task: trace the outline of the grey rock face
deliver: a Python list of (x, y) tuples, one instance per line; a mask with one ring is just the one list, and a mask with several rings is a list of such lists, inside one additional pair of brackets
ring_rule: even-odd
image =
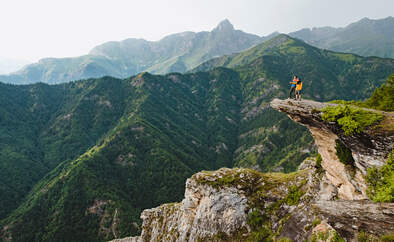
[(324, 175), (322, 180), (320, 184), (319, 199), (320, 200), (332, 200), (336, 198), (338, 194), (338, 190), (337, 189), (328, 179), (325, 175)]
[[(333, 231), (349, 241), (352, 241), (360, 230), (379, 236), (394, 231), (394, 226), (393, 222), (394, 210), (393, 204), (378, 204), (367, 201), (347, 201), (343, 200), (327, 201), (321, 199), (331, 199), (333, 191), (322, 194), (321, 188), (327, 185), (327, 178), (316, 169), (315, 159), (309, 157), (299, 167), (300, 171), (293, 175), (273, 174), (269, 175), (246, 169), (229, 169), (225, 168), (212, 172), (201, 172), (194, 175), (187, 181), (185, 198), (181, 203), (165, 204), (156, 208), (144, 210), (141, 216), (143, 220), (141, 236), (115, 240), (112, 242), (172, 241), (244, 241), (252, 238), (256, 228), (251, 226), (248, 218), (251, 213), (261, 213), (262, 217), (267, 216), (268, 221), (264, 226), (273, 233), (276, 239), (285, 238), (290, 238), (294, 241), (304, 241), (310, 239), (313, 233), (331, 231), (329, 236), (334, 236)], [(291, 187), (297, 187), (301, 193), (298, 202), (288, 202)], [(316, 227), (316, 221), (324, 221)]]
[[(272, 177), (266, 177), (261, 173), (245, 169), (229, 169), (225, 168), (212, 172), (200, 172), (188, 179), (186, 185), (185, 198), (181, 203), (165, 204), (156, 208), (144, 210), (141, 216), (143, 220), (141, 237), (131, 237), (116, 241), (222, 241), (244, 241), (251, 235), (252, 229), (248, 221), (248, 214), (255, 212), (268, 213), (269, 208), (279, 202), (279, 207), (275, 209), (275, 215), (270, 218), (271, 229), (278, 232), (279, 236), (291, 237), (302, 241), (310, 233), (303, 228), (310, 225), (314, 218), (310, 205), (319, 187), (319, 176), (315, 171), (313, 159), (308, 159), (299, 167), (304, 170), (297, 175), (282, 178), (279, 174)], [(290, 205), (283, 201), (290, 191), (289, 186), (302, 187), (303, 193), (299, 203)], [(255, 199), (259, 199), (259, 204), (268, 209), (264, 211), (255, 207)], [(265, 187), (270, 188), (264, 195), (260, 189)], [(283, 183), (277, 181), (283, 179)]]
[(233, 233), (243, 228), (248, 232), (249, 226), (247, 222), (248, 201), (243, 191), (233, 187), (228, 187), (219, 189), (209, 185), (200, 184), (197, 180), (202, 179), (203, 173), (197, 173), (191, 178), (187, 180), (186, 185), (185, 198), (181, 203), (165, 204), (155, 208), (144, 210), (140, 217), (143, 219), (142, 232), (140, 237), (132, 237), (114, 241), (124, 242), (129, 241), (195, 241), (213, 237), (220, 232), (229, 236)]
[[(244, 227), (249, 228), (246, 222), (247, 218), (246, 212), (248, 205), (245, 195), (239, 190), (235, 188), (225, 188), (220, 190), (208, 185), (202, 185), (197, 182), (201, 175), (197, 174), (192, 178), (187, 180), (186, 185), (185, 198), (180, 204), (166, 205), (157, 208), (145, 210), (140, 217), (144, 220), (143, 227), (143, 231), (140, 237), (145, 241), (158, 241), (163, 239), (166, 241), (196, 241), (197, 239), (210, 238), (214, 236), (219, 232), (223, 232), (230, 236), (234, 232)], [(168, 216), (162, 216), (163, 213)], [(161, 217), (164, 220), (160, 221)]]
[(140, 237), (136, 236), (137, 237), (127, 237), (125, 238), (112, 240), (111, 242), (142, 242), (142, 239)]
[(366, 200), (364, 201), (317, 201), (314, 206), (323, 216), (341, 235), (349, 238), (354, 236), (357, 231), (363, 231), (377, 235), (383, 235), (394, 231), (394, 203), (375, 203)]

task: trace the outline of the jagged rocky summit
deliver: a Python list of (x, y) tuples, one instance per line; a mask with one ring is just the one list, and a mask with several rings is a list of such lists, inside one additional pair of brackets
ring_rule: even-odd
[[(271, 102), (272, 107), (288, 114), (293, 120), (307, 126), (311, 131), (321, 154), (322, 160), (320, 165), (316, 157), (308, 158), (299, 166), (298, 171), (289, 174), (277, 173), (262, 173), (251, 169), (235, 168), (231, 169), (225, 168), (215, 171), (203, 171), (193, 175), (186, 183), (185, 197), (181, 203), (165, 204), (155, 208), (145, 210), (141, 215), (143, 221), (141, 236), (113, 240), (114, 242), (139, 241), (280, 241), (332, 241), (338, 241), (341, 237), (348, 241), (353, 241), (362, 233), (377, 237), (394, 232), (394, 203), (374, 203), (365, 196), (366, 184), (364, 180), (365, 169), (372, 166), (381, 166), (386, 156), (393, 148), (392, 135), (366, 130), (355, 136), (345, 136), (335, 124), (322, 120), (320, 110), (329, 105), (311, 101), (295, 102), (297, 101), (276, 99)], [(355, 173), (351, 175), (341, 164), (335, 154), (335, 139), (342, 139), (345, 144), (350, 146), (357, 165)]]

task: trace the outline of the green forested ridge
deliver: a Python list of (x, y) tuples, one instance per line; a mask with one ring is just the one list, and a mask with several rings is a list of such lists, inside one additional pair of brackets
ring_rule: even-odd
[(331, 100), (337, 97), (347, 100), (357, 100), (369, 97), (374, 89), (384, 83), (387, 77), (393, 73), (394, 67), (394, 60), (375, 57), (362, 57), (357, 55), (346, 53), (340, 53), (319, 49), (311, 46), (301, 41), (282, 34), (270, 40), (238, 54), (216, 58), (206, 62), (195, 69), (195, 71), (205, 71), (218, 66), (222, 66), (236, 69), (240, 74), (242, 79), (247, 80), (262, 78), (273, 81), (280, 86), (280, 91), (287, 95), (290, 78), (293, 74), (298, 75), (303, 82), (304, 90), (303, 97), (323, 101)]
[(1, 199), (0, 208), (0, 217), (4, 217), (7, 213), (16, 207), (23, 197), (31, 188), (44, 174), (50, 170), (47, 163), (42, 160), (42, 153), (37, 149), (38, 143), (36, 138), (39, 134), (44, 125), (50, 118), (53, 108), (61, 99), (57, 99), (58, 94), (57, 89), (49, 86), (38, 84), (33, 87), (19, 87), (1, 84), (0, 93), (1, 91), (0, 100), (1, 105), (0, 110), (0, 138), (1, 142), (0, 151), (0, 175), (1, 179), (0, 188)]
[[(122, 89), (116, 89), (114, 84), (117, 80), (110, 78), (104, 78), (100, 80), (89, 80), (82, 83), (72, 83), (68, 85), (51, 86), (40, 84), (29, 86), (15, 86), (1, 84), (0, 95), (1, 100), (0, 153), (1, 178), (0, 189), (5, 196), (0, 203), (0, 218), (16, 207), (23, 197), (40, 178), (63, 161), (73, 159), (84, 152), (95, 143), (98, 138), (105, 133), (118, 118), (121, 111)], [(109, 109), (102, 105), (91, 106), (87, 98), (97, 95), (96, 92), (111, 101), (118, 100), (119, 106)]]
[[(239, 75), (232, 70), (219, 68), (207, 73), (181, 75), (176, 73), (165, 76), (156, 76), (145, 73), (129, 79), (121, 80), (110, 78), (82, 81), (55, 86), (40, 85), (47, 88), (58, 89), (60, 101), (54, 104), (53, 116), (47, 118), (47, 124), (42, 127), (38, 136), (27, 137), (42, 145), (41, 155), (38, 160), (51, 160), (51, 168), (58, 166), (40, 180), (28, 195), (25, 201), (2, 222), (9, 229), (2, 231), (2, 236), (6, 237), (11, 234), (14, 241), (94, 241), (113, 238), (115, 236), (124, 236), (131, 232), (138, 232), (131, 222), (139, 222), (139, 215), (142, 209), (152, 207), (164, 202), (179, 200), (183, 197), (185, 179), (197, 171), (204, 169), (214, 169), (225, 166), (232, 167), (232, 154), (236, 148), (240, 114), (241, 97)], [(9, 166), (13, 165), (5, 154), (1, 161), (8, 170), (9, 178), (21, 176)], [(18, 90), (18, 86), (5, 85), (10, 93)], [(2, 203), (5, 215), (14, 208)], [(21, 200), (30, 187), (18, 192)], [(12, 181), (1, 181), (6, 186), (13, 185)], [(37, 85), (20, 87), (33, 90)], [(114, 233), (111, 227), (114, 222), (118, 224)], [(40, 178), (45, 174), (44, 170), (36, 176)], [(3, 194), (8, 197), (7, 190)], [(20, 167), (26, 171), (27, 167)]]
[[(133, 222), (138, 222), (141, 209), (153, 207), (161, 203), (179, 200), (183, 197), (185, 179), (197, 171), (214, 169), (225, 166), (242, 166), (259, 168), (265, 171), (274, 170), (292, 171), (307, 156), (313, 151), (312, 138), (305, 128), (294, 123), (284, 115), (269, 108), (269, 102), (274, 96), (287, 97), (289, 79), (294, 72), (304, 79), (306, 97), (322, 100), (346, 96), (364, 98), (393, 70), (393, 60), (375, 58), (369, 59), (351, 55), (322, 51), (285, 36), (279, 36), (271, 41), (233, 57), (225, 57), (236, 71), (219, 67), (206, 72), (183, 74), (174, 73), (163, 76), (158, 76), (145, 73), (123, 80), (107, 77), (51, 86), (40, 84), (24, 86), (0, 85), (1, 110), (0, 119), (2, 131), (0, 140), (2, 175), (0, 179), (1, 197), (11, 198), (0, 200), (2, 217), (0, 233), (2, 238), (12, 237), (16, 241), (92, 241), (103, 240), (139, 233)], [(348, 81), (359, 84), (360, 89), (335, 92), (326, 88), (340, 84), (346, 86)], [(202, 66), (213, 68), (212, 61)]]

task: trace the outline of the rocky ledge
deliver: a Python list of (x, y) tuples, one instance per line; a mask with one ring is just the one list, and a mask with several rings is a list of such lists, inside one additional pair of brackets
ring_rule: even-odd
[(306, 161), (299, 172), (288, 174), (275, 173), (265, 174), (254, 170), (237, 168), (233, 169), (223, 168), (217, 171), (204, 171), (196, 174), (187, 180), (186, 185), (185, 198), (181, 203), (165, 204), (156, 208), (144, 210), (141, 216), (143, 220), (141, 236), (125, 238), (113, 242), (140, 241), (243, 241), (285, 237), (303, 240), (310, 234), (313, 221), (315, 217), (310, 207), (312, 201), (319, 189), (319, 175), (316, 171), (313, 158)]
[[(375, 128), (377, 126), (368, 127), (360, 133), (353, 135), (346, 135), (339, 125), (334, 122), (327, 122), (322, 119), (322, 109), (328, 106), (337, 106), (337, 104), (315, 102), (310, 100), (298, 101), (287, 99), (285, 100), (275, 99), (270, 103), (271, 107), (287, 114), (292, 120), (305, 126), (309, 129), (314, 139), (322, 158), (322, 165), (328, 179), (334, 186), (337, 190), (338, 195), (340, 199), (353, 200), (358, 200), (367, 199), (365, 182), (363, 177), (365, 176), (368, 168), (377, 167), (384, 165), (388, 155), (394, 149), (394, 133)], [(339, 159), (336, 153), (336, 143), (338, 139), (351, 151), (355, 164), (355, 169), (349, 170)], [(367, 110), (385, 115), (385, 122), (394, 123), (394, 118), (392, 113), (381, 112), (374, 110)]]

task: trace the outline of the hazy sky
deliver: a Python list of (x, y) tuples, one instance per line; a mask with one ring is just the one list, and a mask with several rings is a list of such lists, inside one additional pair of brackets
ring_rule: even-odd
[(14, 58), (35, 61), (44, 57), (57, 57), (76, 56), (86, 54), (93, 47), (104, 42), (112, 40), (121, 40), (132, 37), (143, 38), (150, 40), (158, 40), (168, 34), (189, 30), (194, 31), (211, 30), (222, 20), (226, 18), (230, 20), (237, 29), (263, 36), (275, 31), (286, 33), (306, 27), (327, 26), (341, 27), (365, 17), (374, 19), (387, 17), (394, 14), (394, 0), (0, 0), (0, 57)]

